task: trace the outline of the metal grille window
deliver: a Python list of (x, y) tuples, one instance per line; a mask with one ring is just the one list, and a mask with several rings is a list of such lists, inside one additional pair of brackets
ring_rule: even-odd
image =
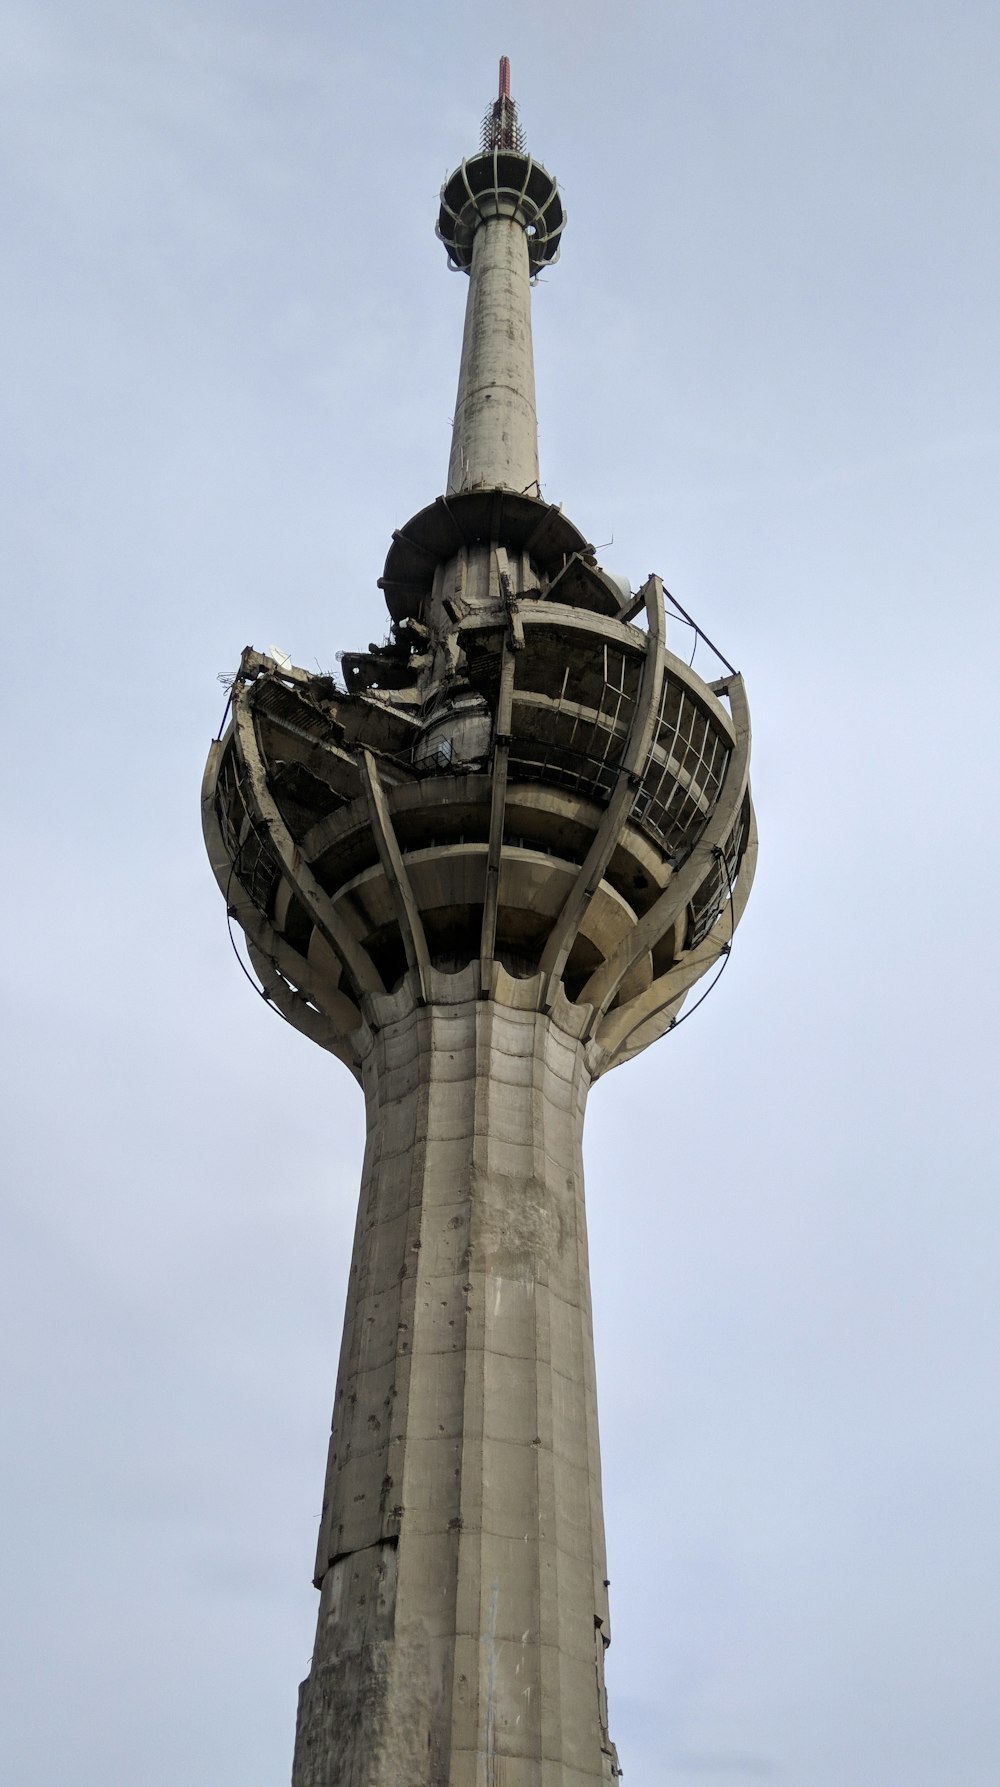
[(537, 686), (515, 688), (510, 764), (512, 773), (527, 779), (550, 781), (606, 804), (615, 784), (633, 720), (640, 679), (640, 660), (610, 643), (603, 643), (600, 654), (583, 661), (571, 657), (558, 666), (550, 657), (546, 666), (539, 655), (526, 669)]
[(664, 680), (654, 740), (632, 811), (633, 821), (672, 854), (686, 854), (693, 845), (717, 801), (731, 753), (729, 742), (708, 711), (695, 701), (684, 685), (668, 676)]

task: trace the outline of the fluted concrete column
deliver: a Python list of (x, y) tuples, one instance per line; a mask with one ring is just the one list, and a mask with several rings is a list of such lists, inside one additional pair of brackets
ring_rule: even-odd
[(581, 1141), (589, 1074), (569, 1007), (552, 1015), (475, 997), (469, 970), (455, 981), (469, 995), (420, 1007), (404, 987), (373, 1041), (364, 1066), (368, 1136), (317, 1564), (321, 1601), (314, 1660), (301, 1694), (293, 1787), (592, 1787), (613, 1778), (602, 1675), (608, 1620)]
[(523, 222), (515, 217), (498, 216), (479, 223), (473, 242), (468, 295), (448, 483), (449, 493), (479, 486), (502, 487), (520, 491), (537, 489), (539, 471), (530, 303), (531, 296), (528, 246)]

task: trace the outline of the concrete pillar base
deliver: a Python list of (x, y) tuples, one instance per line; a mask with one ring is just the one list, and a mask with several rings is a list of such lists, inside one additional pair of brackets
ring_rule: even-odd
[(368, 1134), (316, 1574), (322, 1598), (313, 1665), (301, 1692), (293, 1787), (589, 1787), (612, 1780), (616, 1766), (608, 1734), (602, 1663), (609, 1633), (581, 1144), (589, 1072), (583, 1045), (572, 1033), (572, 1009), (552, 1015), (521, 1004), (526, 987), (500, 974), (499, 1000), (478, 998), (472, 969), (449, 979), (454, 999), (420, 1006), (409, 983), (383, 1007), (364, 1065)]

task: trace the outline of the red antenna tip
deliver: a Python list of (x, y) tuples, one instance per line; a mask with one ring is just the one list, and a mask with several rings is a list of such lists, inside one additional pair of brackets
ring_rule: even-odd
[(524, 137), (518, 119), (516, 105), (510, 95), (510, 62), (508, 56), (502, 56), (499, 63), (499, 79), (498, 96), (488, 110), (482, 126), (481, 145), (484, 152), (489, 152), (499, 149), (515, 153), (524, 153)]

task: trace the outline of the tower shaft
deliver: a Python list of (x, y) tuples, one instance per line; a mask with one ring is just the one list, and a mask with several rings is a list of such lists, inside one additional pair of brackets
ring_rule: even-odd
[(524, 226), (519, 217), (497, 216), (480, 224), (473, 239), (470, 277), (448, 479), (448, 493), (484, 486), (536, 491), (539, 473), (530, 301), (529, 251)]
[(321, 1603), (314, 1660), (301, 1694), (293, 1787), (487, 1787), (587, 1787), (613, 1778), (602, 1680), (608, 1618), (581, 1143), (589, 1075), (573, 1011), (565, 1000), (551, 1016), (522, 1006), (516, 982), (500, 972), (496, 998), (481, 1000), (472, 968), (437, 985), (450, 996), (421, 1006), (405, 988), (396, 996), (364, 1064), (368, 1136), (316, 1571)]

